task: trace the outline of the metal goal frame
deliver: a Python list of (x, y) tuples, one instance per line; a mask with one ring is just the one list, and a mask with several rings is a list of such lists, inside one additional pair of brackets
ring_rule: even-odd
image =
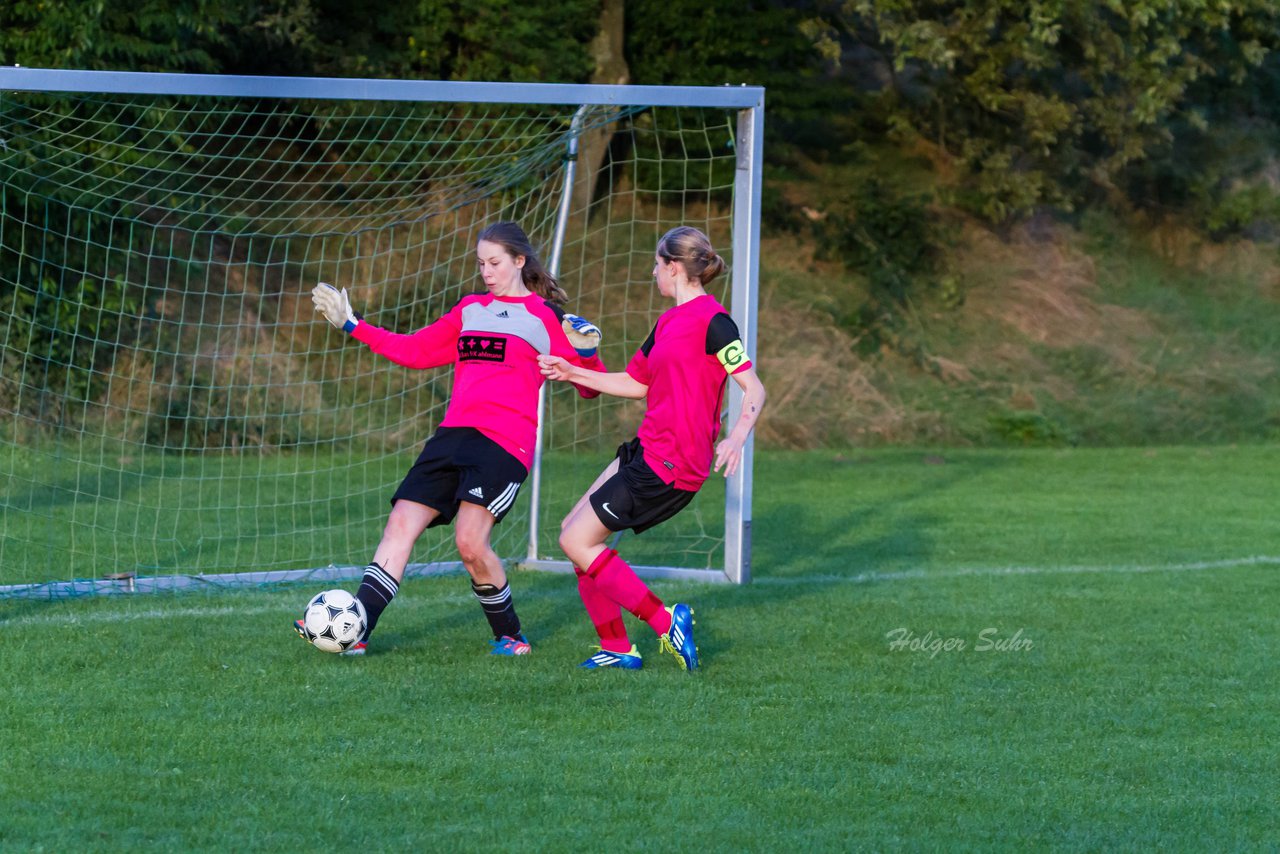
[[(593, 106), (718, 108), (737, 111), (736, 167), (733, 183), (730, 312), (738, 326), (748, 352), (756, 352), (760, 221), (763, 149), (764, 88), (753, 86), (653, 86), (431, 81), (93, 71), (0, 67), (0, 91), (303, 99), (568, 105), (580, 107), (568, 137), (561, 200), (548, 265), (557, 274), (573, 184), (580, 115)], [(643, 576), (745, 584), (751, 580), (751, 534), (754, 443), (749, 436), (738, 472), (728, 479), (725, 498), (724, 568), (700, 569), (663, 566), (636, 566), (636, 571)], [(530, 476), (531, 506), (528, 552), (515, 563), (522, 568), (572, 572), (569, 562), (540, 559), (537, 554), (540, 495), (542, 428), (539, 418), (539, 439)], [(410, 565), (406, 574), (433, 574), (460, 568), (459, 562)], [(741, 411), (742, 393), (735, 383), (729, 383), (727, 420), (732, 425)], [(191, 584), (209, 582), (232, 583), (230, 576), (190, 579)], [(119, 589), (118, 582), (89, 582), (109, 593)], [(319, 569), (297, 570), (298, 577), (315, 577)], [(143, 588), (130, 579), (129, 591)], [(283, 573), (275, 572), (269, 580), (280, 581)], [(161, 586), (181, 586), (175, 578)]]

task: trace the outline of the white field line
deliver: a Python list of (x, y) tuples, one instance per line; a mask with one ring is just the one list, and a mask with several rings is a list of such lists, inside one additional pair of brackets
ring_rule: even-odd
[[(1261, 566), (1280, 566), (1280, 556), (1251, 556), (1242, 558), (1160, 565), (1128, 565), (1110, 566), (1088, 565), (1052, 567), (1016, 566), (994, 567), (973, 567), (931, 571), (916, 569), (888, 572), (865, 572), (852, 575), (826, 574), (754, 579), (751, 584), (772, 586), (822, 583), (866, 584), (901, 581), (930, 580), (976, 577), (1039, 576), (1082, 574), (1140, 574), (1166, 572), (1208, 572), (1216, 570)], [(62, 626), (73, 627), (157, 619), (236, 617), (281, 612), (281, 605), (264, 603), (255, 605), (215, 605), (192, 607), (135, 609), (78, 614), (27, 615), (6, 619), (0, 618), (0, 625), (15, 628), (27, 626)], [(559, 596), (559, 592), (523, 591), (520, 598), (536, 598), (542, 595)], [(446, 598), (462, 603), (473, 601), (471, 595), (449, 594)], [(563, 591), (564, 595), (578, 592), (572, 584)], [(398, 601), (401, 608), (413, 603)], [(442, 601), (434, 596), (432, 602)]]
[(850, 575), (827, 574), (786, 577), (753, 578), (752, 585), (785, 585), (809, 583), (831, 583), (864, 584), (898, 581), (947, 579), (973, 577), (993, 577), (1086, 574), (1137, 574), (1167, 572), (1199, 572), (1243, 567), (1280, 565), (1280, 556), (1250, 556), (1241, 558), (1174, 564), (1152, 565), (1075, 565), (1052, 567), (1018, 566), (992, 567), (964, 567), (947, 570), (912, 569), (886, 572), (871, 571)]

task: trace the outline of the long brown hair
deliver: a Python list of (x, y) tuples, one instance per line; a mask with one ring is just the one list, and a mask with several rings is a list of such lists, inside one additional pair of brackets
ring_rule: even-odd
[(668, 231), (658, 242), (657, 254), (667, 262), (677, 261), (681, 263), (690, 279), (696, 279), (703, 287), (716, 278), (725, 268), (724, 260), (713, 249), (707, 236), (698, 229), (688, 226), (678, 226)]
[(516, 222), (504, 221), (491, 224), (483, 229), (478, 236), (477, 242), (485, 241), (501, 245), (513, 258), (524, 257), (525, 262), (521, 270), (522, 281), (527, 288), (544, 299), (560, 305), (567, 303), (568, 295), (560, 286), (556, 278), (547, 271), (536, 254), (528, 236)]

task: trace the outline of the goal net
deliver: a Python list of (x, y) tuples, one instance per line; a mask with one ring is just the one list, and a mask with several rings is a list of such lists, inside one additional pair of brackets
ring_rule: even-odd
[[(443, 416), (453, 372), (447, 367), (418, 372), (394, 365), (333, 329), (313, 311), (308, 291), (320, 279), (348, 289), (353, 306), (373, 323), (403, 333), (422, 327), (480, 286), (474, 259), (475, 236), (489, 222), (512, 219), (524, 227), (571, 297), (568, 307), (604, 329), (603, 359), (620, 371), (668, 305), (651, 282), (652, 257), (659, 235), (678, 223), (701, 227), (729, 262), (730, 273), (711, 286), (754, 346), (762, 92), (756, 88), (630, 87), (217, 77), (3, 69), (0, 79), (0, 597), (48, 597), (129, 590), (354, 577), (380, 538), (393, 490)], [(498, 554), (524, 567), (567, 570), (557, 545), (559, 520), (638, 425), (642, 404), (606, 397), (583, 401), (570, 388), (546, 386), (539, 458), (516, 508), (493, 533)], [(741, 476), (711, 479), (691, 507), (654, 534), (626, 541), (627, 554), (649, 574), (746, 581), (749, 577), (751, 459), (749, 448)], [(410, 573), (457, 569), (452, 537), (434, 529), (419, 540)], [(741, 398), (730, 382), (730, 418)]]

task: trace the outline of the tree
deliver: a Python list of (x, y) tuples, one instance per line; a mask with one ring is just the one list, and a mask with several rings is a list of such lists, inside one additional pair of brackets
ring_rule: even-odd
[[(625, 58), (625, 0), (603, 0), (597, 34), (589, 45), (594, 67), (590, 83), (606, 85), (623, 85), (630, 82), (631, 74)], [(615, 124), (587, 129), (579, 139), (578, 166), (574, 190), (574, 202), (576, 207), (585, 207), (594, 199), (597, 182), (609, 151), (609, 147), (615, 131)]]
[(0, 64), (17, 64), (36, 67), (112, 70), (189, 72), (213, 72), (220, 69), (214, 53), (226, 45), (226, 30), (242, 17), (244, 3), (233, 0), (188, 0), (174, 3), (151, 0), (128, 4), (114, 4), (98, 0), (74, 3), (52, 3), (41, 0), (13, 0), (0, 6)]
[(928, 0), (843, 0), (827, 17), (811, 17), (806, 29), (830, 60), (837, 61), (856, 43), (873, 45), (888, 73), (880, 98), (889, 123), (901, 137), (925, 137), (962, 166), (974, 208), (1000, 222), (1047, 203), (1069, 208), (1099, 193), (1116, 199), (1127, 169), (1170, 150), (1177, 130), (1206, 131), (1206, 105), (1195, 101), (1196, 86), (1210, 80), (1246, 85), (1276, 45), (1280, 11), (1268, 0), (1142, 0), (1071, 3), (1064, 0), (971, 0), (967, 2), (932, 2)]
[(397, 76), (417, 76), (437, 79), (585, 83), (594, 66), (586, 48), (597, 30), (601, 0), (562, 0), (556, 3), (524, 3), (519, 0), (419, 0), (409, 38), (414, 52), (408, 64), (399, 70)]
[(553, 4), (526, 4), (513, 0), (364, 0), (359, 4), (340, 0), (148, 0), (120, 5), (98, 0), (55, 4), (42, 0), (13, 0), (0, 5), (0, 63), (42, 67), (105, 70), (530, 81), (583, 82), (593, 70), (587, 46), (597, 29), (601, 0), (566, 0)]

